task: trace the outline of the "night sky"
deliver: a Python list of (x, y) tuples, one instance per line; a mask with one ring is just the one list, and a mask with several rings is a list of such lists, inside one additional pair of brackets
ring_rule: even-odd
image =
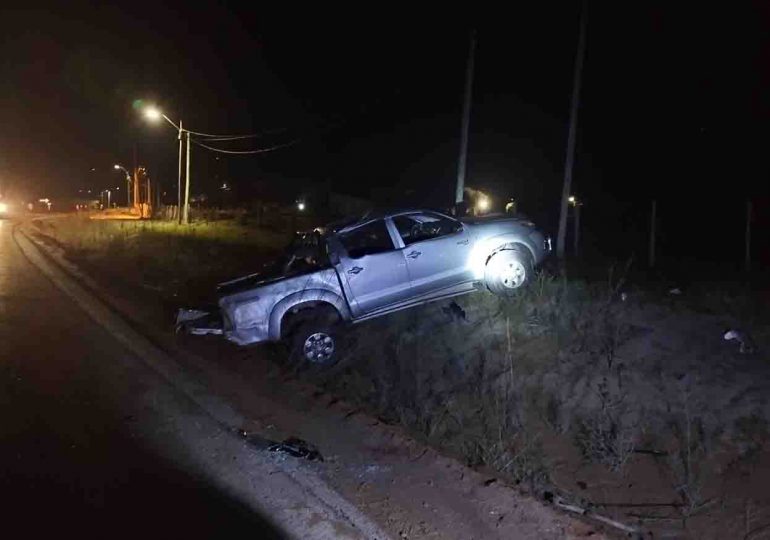
[[(117, 161), (131, 167), (136, 144), (139, 163), (172, 192), (176, 176), (176, 139), (170, 125), (148, 125), (131, 106), (136, 98), (159, 104), (172, 119), (182, 118), (187, 128), (214, 133), (270, 132), (260, 138), (221, 146), (237, 150), (266, 147), (296, 141), (292, 146), (257, 156), (220, 157), (196, 146), (193, 151), (193, 192), (212, 191), (226, 180), (240, 197), (277, 196), (288, 199), (323, 188), (368, 197), (378, 202), (447, 206), (453, 195), (469, 29), (477, 27), (478, 42), (467, 184), (490, 190), (497, 201), (516, 196), (522, 210), (553, 231), (557, 217), (580, 8), (577, 2), (542, 2), (490, 13), (433, 12), (431, 17), (390, 5), (360, 11), (269, 13), (259, 3), (176, 4), (131, 2), (121, 6), (92, 4), (0, 10), (0, 185), (7, 192), (33, 196), (73, 194), (78, 188), (120, 185), (120, 175), (110, 168)], [(741, 244), (743, 201), (754, 198), (759, 220), (767, 220), (770, 91), (770, 10), (767, 3), (746, 1), (710, 8), (697, 3), (672, 8), (667, 1), (640, 4), (589, 2), (587, 51), (580, 114), (574, 192), (583, 199), (586, 245), (619, 255), (638, 248), (613, 249), (626, 234), (633, 246), (643, 245), (650, 198), (658, 198), (663, 220), (663, 245), (671, 247), (700, 236), (704, 253), (713, 241)]]

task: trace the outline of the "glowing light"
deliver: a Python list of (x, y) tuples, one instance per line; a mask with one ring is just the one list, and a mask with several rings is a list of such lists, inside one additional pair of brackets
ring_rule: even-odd
[(298, 210), (300, 211), (304, 211), (305, 209), (305, 203), (303, 202), (299, 202), (297, 205)]
[(0, 213), (6, 213), (8, 210), (9, 206), (5, 203), (0, 202)]
[(490, 202), (488, 198), (486, 197), (480, 197), (476, 203), (476, 207), (477, 211), (482, 212), (484, 212), (488, 210), (490, 206)]
[(158, 121), (162, 117), (162, 113), (158, 108), (150, 106), (144, 109), (144, 115), (148, 120), (153, 121)]
[(120, 165), (116, 164), (114, 165), (114, 169), (118, 170), (122, 167)]
[(568, 200), (569, 204), (575, 205), (576, 201), (576, 197), (574, 196), (569, 196)]

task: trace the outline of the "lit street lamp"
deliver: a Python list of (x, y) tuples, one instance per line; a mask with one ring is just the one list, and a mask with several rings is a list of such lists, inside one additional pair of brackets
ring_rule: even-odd
[[(157, 108), (152, 106), (145, 108), (143, 112), (146, 119), (153, 122), (158, 122), (161, 118), (165, 120), (178, 131), (179, 148), (178, 167), (178, 195), (179, 223), (188, 224), (189, 213), (190, 165), (190, 132), (183, 129), (181, 119), (178, 126)], [(182, 180), (182, 155), (183, 133), (186, 133), (186, 173), (185, 184), (184, 205), (182, 205), (181, 178)]]
[(121, 170), (126, 174), (127, 188), (126, 192), (127, 198), (127, 207), (130, 208), (131, 204), (130, 198), (131, 186), (131, 177), (129, 172), (126, 168), (119, 164), (115, 164), (114, 167), (115, 170)]

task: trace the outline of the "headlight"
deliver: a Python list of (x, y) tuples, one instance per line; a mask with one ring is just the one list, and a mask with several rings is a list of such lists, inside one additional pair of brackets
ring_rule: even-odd
[(6, 213), (8, 210), (8, 205), (5, 203), (0, 202), (0, 213)]

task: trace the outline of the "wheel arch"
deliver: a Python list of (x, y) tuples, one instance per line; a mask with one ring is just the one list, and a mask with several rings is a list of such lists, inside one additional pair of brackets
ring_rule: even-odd
[(347, 321), (352, 318), (346, 301), (340, 296), (330, 291), (320, 290), (306, 290), (291, 294), (277, 303), (271, 311), (268, 331), (270, 339), (276, 341), (286, 336), (288, 328), (291, 324), (289, 320), (298, 317), (302, 313), (309, 312), (319, 309), (332, 309), (343, 320)]

